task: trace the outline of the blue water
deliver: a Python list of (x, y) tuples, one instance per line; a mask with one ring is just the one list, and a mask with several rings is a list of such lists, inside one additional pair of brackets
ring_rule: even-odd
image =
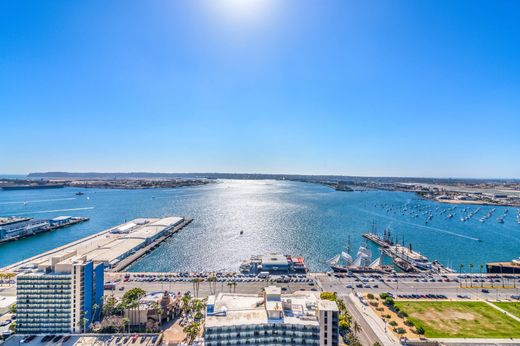
[[(498, 207), (493, 217), (483, 223), (478, 221), (491, 207), (485, 207), (468, 222), (461, 222), (459, 218), (478, 207), (458, 205), (452, 212), (455, 216), (449, 220), (445, 210), (454, 206), (423, 200), (411, 193), (378, 191), (358, 192), (337, 192), (322, 185), (284, 181), (238, 181), (228, 180), (204, 186), (154, 190), (115, 190), (66, 188), (62, 189), (19, 191), (0, 191), (0, 216), (16, 215), (46, 218), (65, 215), (90, 217), (90, 221), (67, 228), (0, 245), (0, 267), (15, 262), (137, 217), (160, 217), (170, 215), (183, 215), (195, 218), (194, 222), (165, 242), (151, 254), (141, 259), (130, 268), (135, 271), (162, 271), (237, 270), (241, 261), (253, 254), (276, 252), (303, 256), (312, 270), (328, 270), (325, 261), (343, 249), (347, 236), (351, 236), (353, 249), (362, 243), (361, 233), (371, 229), (374, 221), (379, 230), (388, 227), (402, 240), (430, 258), (456, 268), (461, 264), (474, 264), (476, 268), (487, 261), (510, 260), (520, 255), (520, 224), (516, 223), (517, 208), (510, 208), (504, 224), (497, 223), (496, 218), (504, 214), (505, 207)], [(434, 218), (425, 224), (427, 210)], [(84, 196), (74, 195), (79, 190), (86, 192)]]

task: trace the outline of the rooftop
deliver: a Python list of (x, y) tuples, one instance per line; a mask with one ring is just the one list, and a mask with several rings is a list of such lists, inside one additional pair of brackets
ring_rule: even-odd
[(86, 256), (87, 259), (112, 265), (136, 250), (148, 244), (154, 239), (162, 235), (167, 230), (177, 225), (184, 220), (180, 217), (168, 217), (164, 218), (139, 218), (125, 223), (93, 235), (65, 245), (61, 247), (47, 252), (34, 258), (19, 263), (17, 268), (42, 266), (49, 265), (53, 257), (58, 257), (73, 253), (77, 256)]
[[(334, 302), (322, 301), (314, 292), (302, 292), (280, 296), (282, 301), (269, 301), (265, 302), (263, 295), (221, 293), (215, 297), (210, 295), (209, 302), (215, 301), (214, 306), (214, 311), (215, 315), (207, 316), (205, 324), (208, 328), (215, 327), (254, 324), (277, 323), (319, 326), (317, 312), (321, 302), (323, 302), (322, 308), (331, 309), (330, 302), (334, 305), (333, 309), (337, 309)], [(268, 319), (266, 308), (269, 310), (276, 310), (283, 311), (282, 319), (276, 321)], [(266, 288), (266, 294), (279, 294), (279, 287), (270, 286)]]

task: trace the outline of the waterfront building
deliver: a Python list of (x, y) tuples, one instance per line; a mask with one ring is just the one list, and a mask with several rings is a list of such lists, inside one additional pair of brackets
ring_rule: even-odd
[(207, 313), (205, 324), (204, 337), (206, 346), (245, 345), (282, 345), (286, 346), (295, 345), (335, 346), (339, 344), (339, 334), (338, 327), (339, 313), (335, 302), (318, 299), (315, 293), (299, 291), (293, 294), (282, 295), (280, 287), (270, 286), (265, 288), (262, 295), (221, 293), (217, 296), (208, 297)]
[[(86, 259), (95, 263), (103, 263), (106, 268), (111, 268), (115, 266), (124, 259), (134, 254), (143, 248), (157, 242), (159, 238), (167, 236), (177, 227), (188, 221), (181, 217), (166, 217), (164, 218), (139, 218), (125, 223), (101, 232), (81, 239), (28, 260), (22, 261), (9, 268), (14, 271), (20, 270), (31, 267), (37, 267), (42, 264), (48, 263), (51, 257), (58, 256), (72, 252), (76, 252), (78, 256), (86, 256)], [(67, 219), (58, 218), (52, 222), (67, 222)]]
[(104, 273), (103, 263), (95, 265), (92, 261), (87, 261), (85, 256), (77, 256), (77, 252), (73, 251), (68, 253), (53, 257), (46, 263), (41, 263), (36, 269), (17, 275), (17, 332), (23, 334), (52, 333), (75, 333), (89, 330), (91, 323), (98, 321), (102, 310), (102, 304)]
[(512, 261), (508, 262), (495, 262), (487, 263), (486, 265), (487, 273), (500, 274), (520, 274), (520, 257), (517, 259), (513, 259)]
[(49, 220), (37, 219), (24, 219), (26, 220), (17, 221), (0, 225), (0, 241), (2, 241), (19, 238), (38, 233), (48, 230), (50, 228), (50, 224)]

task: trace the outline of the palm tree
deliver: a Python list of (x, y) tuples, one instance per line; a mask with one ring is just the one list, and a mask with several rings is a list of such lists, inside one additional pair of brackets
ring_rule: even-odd
[[(462, 270), (464, 266), (465, 265), (461, 263), (460, 265), (460, 269), (459, 273), (462, 274)], [(460, 287), (462, 287), (462, 281), (460, 281)]]
[(472, 278), (471, 274), (472, 272), (472, 268), (475, 266), (471, 263), (469, 264), (470, 272), (470, 284), (472, 288)]
[(129, 319), (125, 317), (125, 318), (122, 319), (123, 328), (123, 330), (125, 326), (128, 326), (128, 333), (130, 333), (130, 322), (129, 324), (130, 320)]
[(96, 321), (96, 317), (99, 307), (99, 305), (95, 303), (94, 303), (92, 307), (93, 309), (92, 320), (93, 322)]
[(227, 284), (229, 291), (230, 294), (231, 292), (231, 290), (232, 284), (233, 283), (229, 282)]
[(217, 280), (215, 275), (213, 274), (211, 274), (208, 278), (207, 280), (209, 284), (210, 292), (210, 294), (216, 294), (216, 284)]
[(484, 267), (483, 263), (482, 265), (481, 263), (479, 267), (480, 269), (480, 273), (481, 279), (480, 277), (481, 285), (481, 289), (483, 286), (482, 275), (482, 271)]
[(151, 307), (156, 315), (158, 325), (160, 326), (162, 322), (162, 317), (163, 311), (161, 307), (158, 302), (153, 302), (151, 305)]
[(361, 328), (358, 322), (356, 321), (354, 321), (353, 328), (353, 330), (354, 334), (358, 334), (361, 330)]
[(200, 285), (200, 282), (202, 282), (202, 279), (200, 278), (193, 278), (192, 281), (193, 286), (195, 294), (195, 297), (198, 297)]
[(200, 328), (200, 324), (197, 322), (193, 322), (185, 327), (183, 330), (187, 336), (189, 345), (190, 344), (193, 344), (192, 343), (199, 333)]

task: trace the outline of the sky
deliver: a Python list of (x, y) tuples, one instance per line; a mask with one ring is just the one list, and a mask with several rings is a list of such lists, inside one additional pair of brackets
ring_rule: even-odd
[(150, 172), (229, 172), (443, 177), (520, 178), (520, 1), (313, 0), (67, 1), (37, 1), (7, 0), (0, 2), (0, 173), (9, 174), (47, 171)]

